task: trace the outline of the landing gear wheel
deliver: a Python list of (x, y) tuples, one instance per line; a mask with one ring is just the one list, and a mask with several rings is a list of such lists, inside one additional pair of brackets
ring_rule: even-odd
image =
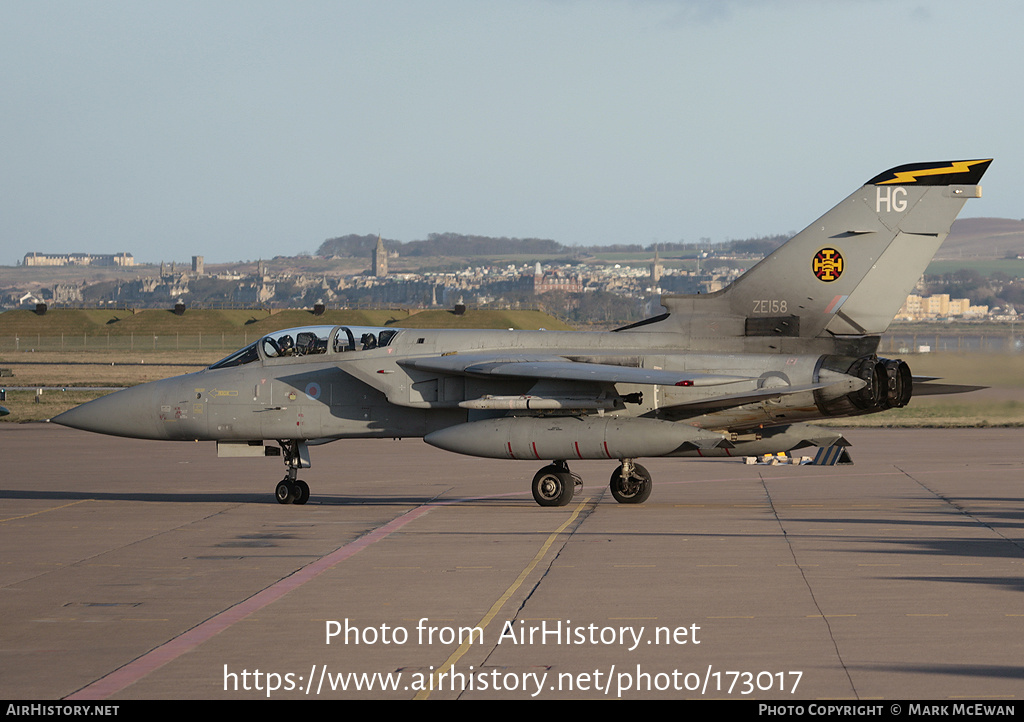
[(275, 496), (279, 504), (293, 504), (304, 505), (310, 498), (310, 489), (305, 482), (297, 478), (298, 470), (305, 468), (310, 468), (310, 464), (307, 443), (300, 440), (279, 440), (287, 475), (278, 484), (275, 491)]
[(564, 506), (569, 504), (573, 498), (575, 487), (575, 481), (571, 473), (559, 466), (551, 465), (540, 470), (535, 476), (532, 483), (532, 491), (535, 501), (541, 506)]
[[(280, 481), (276, 488), (275, 494), (277, 501), (281, 504), (290, 504), (295, 502), (297, 492), (296, 485), (287, 479)], [(307, 499), (308, 497), (308, 487), (307, 489)]]
[(631, 504), (639, 504), (647, 500), (652, 490), (652, 477), (645, 467), (634, 463), (632, 467), (632, 472), (627, 478), (623, 479), (623, 466), (619, 466), (612, 475), (610, 481), (610, 489), (613, 497), (618, 503)]

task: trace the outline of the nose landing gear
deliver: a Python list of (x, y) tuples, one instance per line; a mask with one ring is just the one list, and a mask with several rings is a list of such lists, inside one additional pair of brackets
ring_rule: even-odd
[(279, 441), (284, 457), (284, 463), (287, 469), (285, 478), (277, 484), (275, 491), (276, 500), (281, 504), (306, 504), (310, 497), (310, 488), (304, 481), (297, 479), (298, 469), (311, 467), (307, 444), (301, 441)]
[(293, 480), (287, 477), (276, 486), (275, 494), (277, 501), (282, 504), (304, 504), (309, 500), (310, 494), (309, 486), (302, 480)]

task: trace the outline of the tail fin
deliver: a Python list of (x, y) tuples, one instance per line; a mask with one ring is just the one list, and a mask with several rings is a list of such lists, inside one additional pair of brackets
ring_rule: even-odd
[(883, 334), (948, 233), (951, 225), (967, 198), (981, 197), (979, 182), (992, 159), (910, 164), (896, 167), (878, 175), (744, 274), (725, 290), (703, 296), (662, 296), (669, 316), (643, 330), (684, 332), (692, 336), (745, 337), (744, 347), (759, 346), (755, 339), (788, 337), (806, 339)]

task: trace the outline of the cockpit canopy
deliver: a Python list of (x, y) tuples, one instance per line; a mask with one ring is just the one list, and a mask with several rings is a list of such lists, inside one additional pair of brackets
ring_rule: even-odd
[(210, 370), (244, 365), (258, 360), (364, 351), (387, 346), (391, 343), (400, 330), (385, 327), (347, 326), (330, 326), (325, 325), (293, 328), (272, 332), (253, 343), (210, 366)]

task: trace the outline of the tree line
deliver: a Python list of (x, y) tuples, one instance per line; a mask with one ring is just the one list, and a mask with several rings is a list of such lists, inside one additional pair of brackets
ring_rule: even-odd
[[(718, 253), (738, 253), (766, 255), (788, 240), (789, 235), (776, 235), (714, 243), (702, 238), (700, 243), (673, 242), (644, 245), (638, 244), (618, 244), (598, 246), (566, 246), (550, 239), (494, 237), (448, 233), (429, 233), (427, 239), (407, 242), (393, 239), (382, 238), (385, 249), (405, 257), (454, 256), (458, 257), (521, 254), (550, 255), (583, 255), (614, 252), (654, 253), (656, 246), (659, 253), (681, 253), (712, 250)], [(370, 258), (379, 238), (373, 234), (362, 235), (349, 234), (325, 240), (316, 251), (317, 256), (328, 258), (335, 257)]]

